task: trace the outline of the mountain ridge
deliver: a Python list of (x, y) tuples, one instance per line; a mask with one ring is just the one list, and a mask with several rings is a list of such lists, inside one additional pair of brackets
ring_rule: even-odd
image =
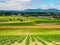
[(60, 12), (60, 10), (56, 9), (27, 9), (23, 10), (0, 10), (1, 13), (1, 11), (10, 12)]

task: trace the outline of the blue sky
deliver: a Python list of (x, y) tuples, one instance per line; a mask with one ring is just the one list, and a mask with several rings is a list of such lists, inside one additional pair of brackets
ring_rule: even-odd
[(42, 9), (53, 9), (51, 8), (59, 9), (60, 11), (60, 0), (0, 0), (0, 9), (3, 10), (18, 10), (31, 9), (39, 9), (37, 8)]

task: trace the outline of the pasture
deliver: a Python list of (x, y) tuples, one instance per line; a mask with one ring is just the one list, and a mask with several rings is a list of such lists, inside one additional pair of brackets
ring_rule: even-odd
[[(20, 26), (24, 25), (22, 26), (27, 25), (33, 25), (45, 23), (46, 25), (46, 23), (51, 24), (60, 24), (60, 19), (56, 19), (52, 17), (48, 17), (42, 16), (44, 17), (40, 16), (42, 17), (28, 17), (16, 16), (0, 16), (0, 26), (5, 25), (5, 27), (7, 25), (11, 26), (9, 25), (15, 26), (17, 24), (18, 27), (20, 25)], [(5, 24), (6, 22), (6, 25)], [(19, 24), (19, 25), (18, 25), (18, 24)]]

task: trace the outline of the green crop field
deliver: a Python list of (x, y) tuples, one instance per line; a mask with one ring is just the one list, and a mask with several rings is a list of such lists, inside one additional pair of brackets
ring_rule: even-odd
[(56, 29), (50, 28), (52, 29), (47, 28), (49, 29), (46, 28), (42, 29), (44, 28), (39, 29), (41, 28), (36, 29), (32, 28), (32, 29), (27, 28), (21, 29), (23, 28), (18, 29), (20, 28), (15, 28), (11, 29), (13, 28), (9, 28), (1, 29), (0, 27), (0, 35), (33, 35), (46, 34), (60, 34), (60, 29)]
[[(51, 17), (28, 17), (16, 16), (0, 16), (0, 26), (4, 26), (2, 25), (6, 26), (10, 25), (9, 26), (11, 25), (12, 26), (20, 26), (28, 25), (32, 25), (44, 23), (56, 24), (60, 24), (60, 19), (55, 19)], [(17, 24), (18, 25), (16, 25), (16, 24)]]
[[(55, 34), (55, 35), (22, 35), (23, 36), (15, 35), (15, 36), (0, 36), (0, 45), (4, 45), (5, 44), (5, 45), (20, 45), (21, 44), (22, 45), (22, 44), (24, 45), (25, 44), (25, 45), (31, 45), (33, 43), (34, 45), (39, 45), (39, 43), (41, 43), (42, 45), (50, 45), (50, 43), (54, 44), (54, 45), (60, 45), (60, 35), (59, 34)], [(38, 43), (38, 42), (40, 42)], [(35, 43), (34, 43), (35, 42)], [(24, 43), (24, 44), (23, 44)]]
[[(45, 16), (42, 17), (42, 16), (41, 17), (22, 17), (22, 16), (0, 16), (0, 45), (60, 45), (60, 28), (54, 28), (54, 27), (50, 28), (47, 27), (47, 28), (45, 28), (43, 27), (43, 28), (27, 28), (28, 26), (42, 26), (40, 24), (42, 24), (43, 26), (46, 25), (47, 26), (49, 25), (49, 26), (52, 25), (52, 26), (55, 25), (56, 26), (56, 25), (59, 25), (60, 26), (60, 19), (56, 19), (51, 17), (45, 17)], [(18, 26), (23, 26), (26, 27), (26, 28), (22, 28)], [(8, 28), (8, 26), (13, 26)], [(14, 27), (17, 26), (17, 28)], [(38, 24), (38, 25), (37, 25)], [(7, 26), (7, 27), (6, 26)], [(27, 26), (27, 27), (26, 27)], [(19, 27), (19, 28), (18, 28)]]
[[(46, 28), (42, 29), (43, 28), (39, 29), (41, 28), (37, 29), (32, 28), (34, 29), (28, 29), (30, 28), (25, 29), (19, 28), (21, 29), (15, 28), (17, 29), (13, 28), (8, 28), (10, 29), (6, 28), (4, 29), (0, 28), (0, 45), (5, 45), (3, 44), (7, 45), (34, 45), (32, 44), (37, 45), (41, 45), (42, 44), (43, 45), (50, 45), (47, 43), (51, 43), (55, 45), (60, 45), (60, 29), (56, 29), (55, 27), (55, 29), (51, 28), (49, 29), (48, 27), (48, 29)], [(35, 42), (35, 43), (34, 44), (34, 42)], [(39, 43), (38, 44), (38, 42), (39, 42)], [(23, 43), (24, 43), (25, 44), (23, 44)], [(41, 43), (41, 44), (40, 44), (40, 43)]]

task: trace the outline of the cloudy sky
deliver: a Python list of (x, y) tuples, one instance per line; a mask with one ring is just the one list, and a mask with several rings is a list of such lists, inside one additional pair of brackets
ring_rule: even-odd
[(0, 0), (0, 10), (18, 10), (31, 9), (39, 9), (37, 8), (42, 9), (53, 9), (51, 8), (59, 9), (60, 11), (60, 0)]

